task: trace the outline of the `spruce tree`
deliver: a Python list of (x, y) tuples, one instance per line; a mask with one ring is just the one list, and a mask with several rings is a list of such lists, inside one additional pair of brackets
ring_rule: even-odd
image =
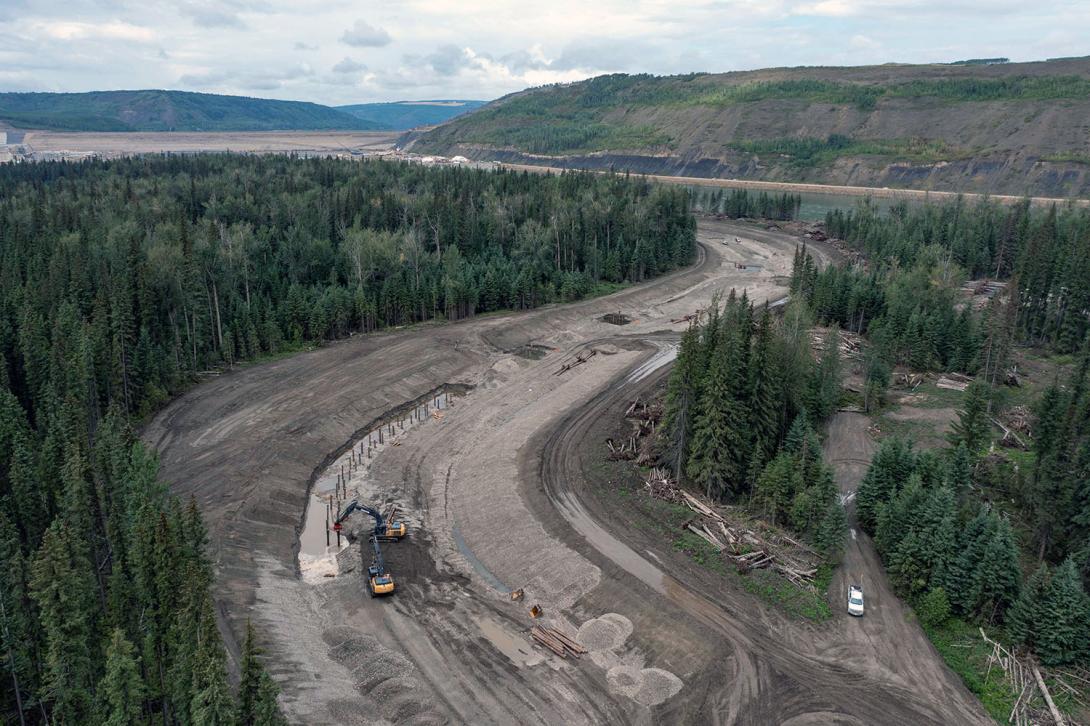
[(676, 361), (669, 378), (666, 394), (663, 428), (666, 433), (666, 458), (676, 479), (680, 480), (688, 457), (693, 426), (694, 413), (697, 408), (702, 370), (697, 366), (700, 355), (698, 328), (690, 327), (681, 340)]
[(197, 613), (196, 640), (192, 663), (192, 693), (189, 708), (194, 723), (203, 726), (233, 726), (235, 715), (225, 669), (225, 653), (217, 630), (211, 596), (206, 593)]
[(38, 606), (45, 639), (43, 697), (52, 706), (52, 717), (55, 722), (69, 724), (83, 724), (90, 718), (93, 699), (94, 667), (96, 658), (92, 618), (96, 610), (92, 569), (83, 550), (63, 520), (58, 518), (48, 528), (32, 564), (31, 595)]
[(957, 445), (963, 443), (972, 455), (979, 455), (988, 445), (990, 438), (990, 424), (987, 411), (989, 394), (988, 385), (980, 381), (975, 381), (967, 387), (962, 409), (958, 413), (958, 421), (953, 424), (950, 439), (953, 444)]
[(760, 511), (774, 524), (783, 520), (793, 496), (793, 476), (795, 472), (795, 459), (789, 454), (781, 451), (765, 468), (758, 478), (752, 497), (752, 503)]
[(857, 490), (856, 503), (857, 518), (863, 529), (872, 534), (876, 532), (878, 511), (880, 507), (890, 502), (906, 481), (914, 469), (915, 459), (908, 442), (900, 438), (892, 438), (882, 442), (872, 459), (867, 471)]
[(143, 685), (135, 658), (133, 645), (125, 638), (121, 628), (114, 628), (106, 654), (106, 672), (99, 685), (98, 696), (102, 703), (100, 710), (103, 726), (127, 726), (138, 723), (142, 720), (144, 691)]
[(983, 555), (983, 551), (995, 530), (997, 519), (986, 506), (981, 506), (974, 516), (959, 534), (957, 554), (944, 574), (942, 585), (947, 593), (954, 611), (964, 614), (970, 613), (976, 604), (978, 597), (978, 581), (976, 574)]
[(1054, 571), (1041, 606), (1041, 617), (1037, 630), (1037, 651), (1045, 665), (1055, 666), (1070, 665), (1090, 655), (1090, 605), (1074, 560), (1068, 558)]
[(1018, 563), (1018, 551), (1010, 521), (1005, 517), (999, 517), (991, 537), (983, 549), (974, 574), (974, 593), (976, 600), (971, 609), (989, 622), (1000, 620), (1007, 609), (1017, 600), (1020, 588), (1021, 576)]
[(241, 669), (237, 700), (237, 712), (235, 722), (238, 726), (277, 726), (285, 722), (277, 709), (277, 687), (260, 662), (261, 650), (256, 646), (252, 623), (248, 621), (242, 657)]
[(1006, 626), (1008, 634), (1013, 641), (1031, 648), (1035, 647), (1038, 629), (1045, 616), (1044, 607), (1046, 602), (1048, 587), (1048, 569), (1047, 564), (1042, 563), (1022, 586), (1018, 599), (1007, 613)]
[(750, 476), (755, 478), (778, 446), (781, 433), (780, 415), (782, 410), (783, 387), (780, 377), (780, 367), (774, 354), (773, 341), (774, 330), (771, 314), (766, 304), (761, 314), (753, 340), (749, 363), (750, 385), (748, 396), (753, 453), (750, 466)]
[(22, 554), (17, 531), (4, 513), (0, 510), (0, 661), (3, 665), (0, 671), (10, 684), (14, 708), (21, 714), (25, 710), (37, 687), (35, 652), (37, 648), (37, 636), (34, 616), (27, 593), (27, 564)]
[(968, 448), (962, 440), (954, 450), (949, 460), (945, 479), (947, 484), (953, 492), (956, 498), (961, 498), (968, 490), (972, 482), (972, 459)]
[(827, 506), (823, 517), (817, 528), (814, 539), (815, 543), (822, 552), (826, 561), (831, 564), (835, 564), (839, 561), (843, 548), (848, 528), (848, 520), (844, 508), (837, 500)]

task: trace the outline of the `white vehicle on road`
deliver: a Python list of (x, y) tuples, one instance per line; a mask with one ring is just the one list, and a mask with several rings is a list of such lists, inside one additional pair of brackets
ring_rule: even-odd
[(864, 615), (864, 601), (862, 589), (856, 585), (850, 585), (848, 593), (848, 604), (847, 609), (849, 614), (855, 616), (860, 617)]

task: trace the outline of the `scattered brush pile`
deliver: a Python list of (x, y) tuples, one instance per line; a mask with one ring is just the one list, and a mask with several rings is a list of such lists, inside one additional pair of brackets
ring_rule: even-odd
[(777, 527), (748, 516), (739, 507), (722, 507), (707, 504), (700, 498), (681, 489), (669, 476), (665, 470), (657, 467), (652, 469), (645, 481), (649, 494), (656, 498), (687, 506), (695, 514), (685, 523), (684, 528), (703, 539), (725, 558), (733, 563), (742, 575), (754, 569), (768, 568), (777, 572), (797, 586), (816, 592), (813, 582), (822, 558), (819, 552), (791, 537)]
[[(981, 638), (993, 648), (988, 657), (989, 673), (993, 667), (1001, 670), (1012, 692), (1017, 698), (1008, 719), (1008, 723), (1024, 726), (1051, 722), (1062, 725), (1066, 722), (1056, 705), (1041, 673), (1033, 659), (1007, 648), (990, 638), (980, 629)], [(1062, 673), (1052, 672), (1051, 676), (1055, 686), (1084, 707), (1085, 703), (1079, 698), (1080, 692), (1065, 681), (1063, 676), (1087, 683), (1085, 673), (1069, 672)]]
[(936, 382), (936, 387), (947, 390), (952, 390), (962, 392), (966, 391), (969, 385), (974, 379), (970, 376), (951, 372), (939, 377)]
[[(861, 360), (863, 347), (862, 338), (859, 334), (839, 329), (839, 353), (842, 360)], [(825, 341), (831, 330), (827, 328), (814, 328), (810, 330), (811, 348), (818, 356), (824, 350)]]
[(663, 407), (661, 403), (646, 403), (637, 398), (625, 412), (625, 418), (633, 425), (633, 431), (627, 438), (619, 442), (611, 438), (605, 442), (609, 451), (607, 459), (611, 461), (626, 460), (635, 460), (638, 465), (645, 466), (651, 465), (655, 461), (654, 448), (654, 433), (663, 416)]

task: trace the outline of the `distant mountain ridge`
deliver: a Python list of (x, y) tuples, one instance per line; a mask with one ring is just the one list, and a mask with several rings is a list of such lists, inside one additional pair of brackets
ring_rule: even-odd
[(79, 131), (209, 131), (336, 130), (377, 130), (385, 127), (347, 112), (315, 103), (166, 90), (123, 90), (79, 93), (0, 93), (0, 121), (21, 128)]
[(405, 137), (411, 151), (559, 167), (628, 170), (636, 173), (1067, 197), (1090, 198), (1090, 56), (1029, 63), (1006, 63), (1003, 58), (977, 59), (951, 64), (779, 68), (731, 73), (673, 76), (611, 74), (575, 83), (550, 85), (511, 94), (426, 132)]
[(477, 100), (423, 100), (357, 104), (334, 107), (339, 110), (388, 130), (407, 130), (421, 126), (429, 126), (439, 124), (483, 106), (488, 102)]

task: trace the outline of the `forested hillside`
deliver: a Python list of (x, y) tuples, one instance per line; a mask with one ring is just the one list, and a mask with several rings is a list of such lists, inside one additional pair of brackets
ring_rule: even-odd
[(512, 94), (421, 136), (415, 150), (569, 167), (626, 169), (634, 172), (1052, 196), (1090, 196), (1090, 141), (1080, 120), (1090, 112), (1090, 58), (1019, 64), (890, 65), (846, 68), (811, 67), (683, 76), (609, 75), (577, 83), (548, 86)]
[(72, 131), (258, 131), (281, 130), (365, 130), (387, 128), (339, 110), (313, 103), (163, 90), (137, 90), (133, 91), (105, 91), (82, 93), (0, 93), (0, 120), (18, 128), (67, 130)]
[(557, 177), (421, 167), (404, 164), (223, 155), (7, 166), (0, 169), (0, 721), (69, 724), (276, 724), (274, 687), (248, 637), (237, 692), (230, 687), (211, 594), (214, 574), (195, 504), (176, 501), (157, 480), (155, 457), (135, 441), (131, 423), (195, 381), (196, 372), (384, 326), (573, 299), (664, 272), (693, 259), (695, 230), (686, 193), (619, 178), (575, 173)]

